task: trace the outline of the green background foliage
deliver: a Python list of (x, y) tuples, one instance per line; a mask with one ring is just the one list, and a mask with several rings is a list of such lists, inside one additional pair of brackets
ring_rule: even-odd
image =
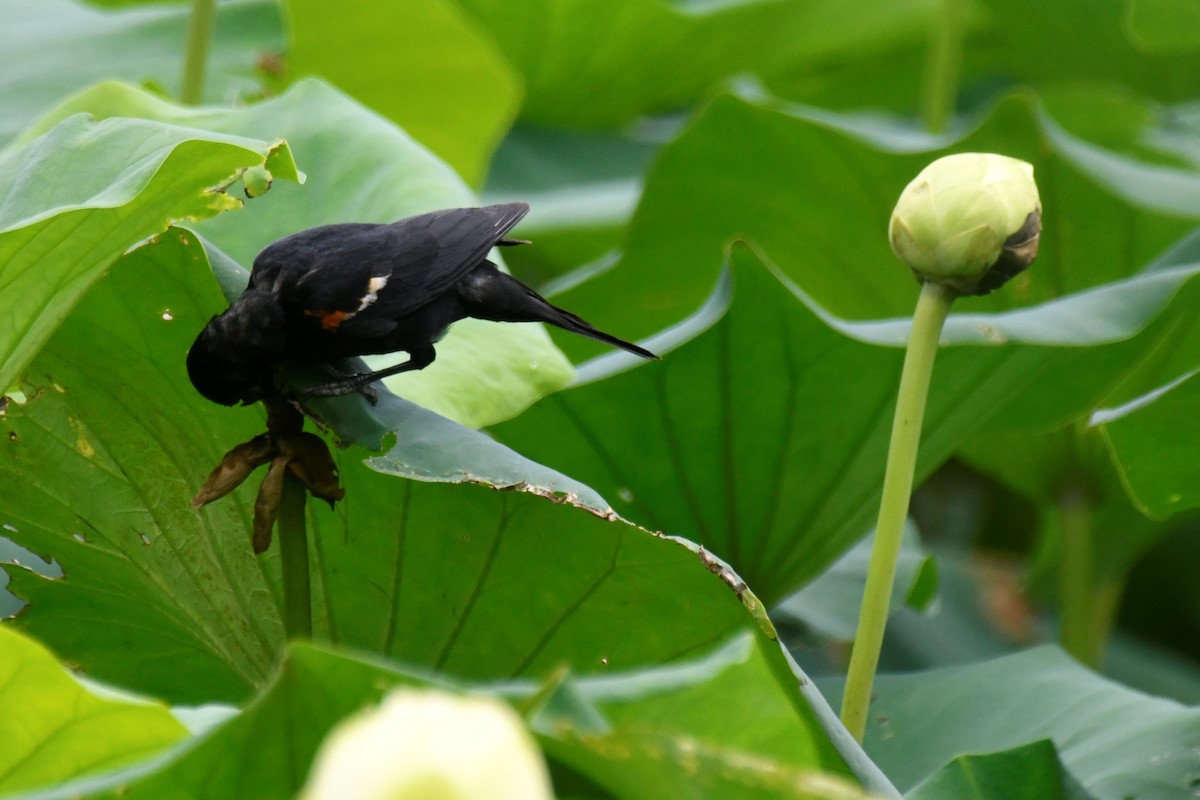
[[(326, 733), (400, 684), (489, 693), (513, 703), (538, 741), (560, 798), (813, 798), (1190, 797), (1200, 770), (1200, 720), (1188, 703), (1200, 697), (1195, 528), (1198, 422), (1200, 219), (1200, 46), (1190, 5), (1176, 0), (860, 3), (825, 0), (409, 0), (340, 6), (303, 0), (219, 1), (200, 107), (178, 103), (191, 3), (13, 0), (0, 35), (7, 62), (0, 84), (0, 559), (8, 584), (0, 630), (0, 793), (49, 797), (294, 797)], [(430, 369), (393, 378), (377, 407), (356, 396), (312, 403), (313, 429), (330, 441), (347, 497), (335, 506), (307, 504), (313, 641), (288, 641), (279, 545), (256, 557), (249, 544), (257, 475), (225, 499), (198, 510), (189, 501), (223, 452), (263, 430), (261, 409), (215, 407), (191, 390), (183, 359), (199, 328), (241, 290), (256, 252), (292, 231), (336, 221), (388, 221), (430, 209), (520, 199), (534, 206), (515, 234), (535, 244), (506, 250), (507, 268), (583, 318), (664, 355), (649, 364), (555, 330), (468, 320), (453, 326)], [(927, 161), (960, 151), (997, 151), (1033, 163), (1045, 211), (1039, 261), (998, 293), (957, 303), (935, 368), (897, 610), (882, 662), (913, 674), (882, 676), (863, 748), (832, 715), (857, 607), (916, 282), (891, 256), (884, 237), (894, 198)]]

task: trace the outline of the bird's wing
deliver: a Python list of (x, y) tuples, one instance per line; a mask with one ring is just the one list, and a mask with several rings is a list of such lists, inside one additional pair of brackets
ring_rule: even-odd
[(363, 335), (380, 335), (392, 327), (393, 321), (438, 297), (484, 259), (486, 255), (529, 210), (524, 202), (476, 208), (449, 209), (415, 216), (387, 224), (339, 224), (310, 229), (279, 240), (258, 254), (251, 277), (251, 286), (265, 288), (275, 294), (291, 315), (302, 314), (328, 330), (336, 329)]

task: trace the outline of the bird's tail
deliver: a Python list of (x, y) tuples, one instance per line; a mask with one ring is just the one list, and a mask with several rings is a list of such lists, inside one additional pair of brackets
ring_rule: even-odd
[(625, 350), (646, 359), (658, 360), (659, 356), (635, 344), (599, 330), (579, 317), (550, 303), (540, 296), (536, 295), (545, 305), (547, 313), (543, 320), (564, 329)]
[(495, 269), (490, 263), (486, 262), (459, 283), (458, 290), (471, 309), (471, 316), (495, 321), (510, 322), (522, 322), (541, 321), (622, 349), (647, 359), (659, 359), (657, 355), (637, 345), (601, 331), (574, 314), (556, 306), (516, 279)]

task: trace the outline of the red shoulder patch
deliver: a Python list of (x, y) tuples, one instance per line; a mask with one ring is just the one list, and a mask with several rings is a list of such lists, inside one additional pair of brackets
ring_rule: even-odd
[(343, 322), (348, 318), (353, 316), (353, 312), (336, 311), (304, 310), (305, 315), (320, 319), (321, 327), (325, 330), (335, 330)]

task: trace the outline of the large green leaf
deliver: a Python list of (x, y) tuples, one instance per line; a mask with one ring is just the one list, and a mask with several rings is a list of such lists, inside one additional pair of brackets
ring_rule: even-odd
[(36, 133), (72, 114), (83, 112), (99, 119), (111, 117), (136, 117), (235, 135), (285, 139), (301, 153), (307, 180), (303, 186), (275, 186), (270, 209), (251, 205), (238, 223), (232, 225), (211, 221), (202, 231), (236, 261), (247, 266), (264, 246), (301, 228), (342, 221), (384, 222), (434, 207), (469, 204), (473, 196), (453, 171), (394, 125), (318, 79), (304, 79), (279, 96), (244, 108), (180, 106), (127, 83), (103, 82), (70, 98), (43, 117), (32, 130)]
[(570, 127), (614, 127), (637, 116), (690, 104), (726, 77), (742, 73), (771, 71), (798, 64), (809, 66), (838, 53), (862, 53), (896, 41), (924, 40), (922, 22), (930, 17), (931, 3), (867, 2), (849, 9), (835, 2), (791, 2), (776, 0), (742, 0), (738, 2), (669, 2), (665, 0), (626, 0), (617, 4), (603, 0), (540, 0), (518, 4), (490, 0), (457, 0), (481, 22), (525, 80), (527, 96), (522, 118), (543, 125)]
[[(638, 333), (678, 317), (701, 297), (718, 269), (720, 250), (731, 237), (747, 236), (807, 292), (833, 312), (851, 317), (911, 314), (917, 287), (886, 246), (886, 222), (898, 191), (928, 159), (957, 150), (992, 150), (1022, 156), (1035, 164), (1045, 206), (1045, 228), (1039, 261), (1010, 285), (988, 297), (963, 299), (955, 307), (962, 312), (1030, 305), (1128, 276), (1168, 249), (1192, 227), (1200, 190), (1200, 177), (1184, 158), (1141, 160), (1119, 148), (1141, 140), (1164, 141), (1164, 132), (1141, 125), (1117, 126), (1103, 138), (1105, 149), (1070, 133), (1047, 116), (1028, 95), (1015, 95), (998, 104), (974, 131), (951, 140), (922, 135), (872, 119), (728, 97), (718, 98), (666, 149), (650, 174), (619, 265), (561, 295), (562, 302), (586, 314), (626, 320), (622, 329)], [(1041, 408), (986, 408), (989, 429), (1005, 436), (978, 441), (971, 460), (989, 472), (1048, 475), (1043, 490), (1064, 481), (1055, 468), (1083, 463), (1086, 454), (1074, 448), (1047, 448), (1045, 437), (1028, 435), (1061, 428), (1098, 407), (1113, 390), (1128, 392), (1164, 370), (1163, 364), (1134, 367), (1153, 350), (1146, 347), (1087, 376), (1087, 366), (1040, 387)], [(1160, 532), (1140, 521), (1113, 480), (1100, 525), (1107, 531), (1104, 572), (1119, 576)], [(1174, 341), (1188, 325), (1187, 315), (1178, 316), (1175, 333), (1161, 332), (1158, 354), (1195, 352), (1195, 335)], [(1096, 109), (1088, 94), (1082, 92), (1057, 98), (1054, 111), (1069, 117), (1073, 109)], [(1046, 316), (1039, 336), (1069, 338), (1068, 321)], [(765, 593), (771, 589), (732, 551), (723, 551)], [(615, 492), (593, 474), (575, 471), (611, 498)], [(1029, 454), (1035, 469), (1016, 468), (1017, 453)], [(567, 352), (582, 353), (591, 345), (562, 340)], [(1100, 484), (1103, 474), (1080, 475), (1083, 480)], [(1094, 387), (1080, 393), (1078, 380)]]
[(1128, 34), (1133, 44), (1146, 52), (1158, 54), (1190, 53), (1200, 50), (1200, 8), (1186, 0), (1126, 0), (1126, 13), (1125, 22)]
[(1006, 800), (1019, 797), (1043, 800), (1088, 800), (1091, 796), (1077, 784), (1063, 768), (1053, 743), (1045, 739), (998, 753), (960, 755), (908, 793), (907, 800)]
[(1200, 505), (1200, 463), (1195, 456), (1200, 450), (1200, 427), (1196, 423), (1196, 410), (1200, 405), (1200, 377), (1193, 371), (1119, 408), (1101, 410), (1093, 417), (1092, 424), (1100, 426), (1122, 480), (1141, 509), (1159, 520)]
[(0, 210), (0, 313), (7, 321), (0, 333), (0, 392), (11, 384), (80, 298), (122, 252), (134, 244), (164, 230), (175, 219), (203, 219), (243, 204), (225, 191), (245, 168), (264, 164), (280, 178), (297, 179), (287, 145), (137, 120), (91, 121), (78, 114), (67, 118), (43, 135), (0, 156), (0, 192), (7, 198)]
[(183, 727), (164, 706), (102, 696), (88, 690), (66, 671), (46, 649), (5, 625), (0, 625), (0, 702), (6, 710), (0, 719), (0, 792), (4, 795), (49, 785), (144, 759), (181, 739), (186, 734)]
[(877, 679), (865, 741), (866, 750), (900, 789), (907, 791), (961, 753), (988, 753), (1017, 747), (1042, 739), (1052, 739), (1067, 770), (1099, 800), (1173, 800), (1192, 792), (1200, 766), (1200, 710), (1134, 692), (1087, 671), (1055, 648), (1044, 647), (978, 664)]
[(320, 513), (313, 521), (314, 557), (321, 573), (316, 582), (318, 629), (331, 640), (473, 679), (541, 675), (565, 662), (584, 674), (682, 659), (746, 622), (747, 609), (765, 619), (758, 600), (740, 583), (736, 595), (707, 569), (709, 557), (686, 543), (657, 536), (625, 523), (525, 494), (402, 481), (355, 464), (342, 465), (349, 499), (339, 514)]
[[(964, 48), (964, 80), (978, 85), (1001, 79), (1037, 85), (1078, 82), (1113, 84), (1162, 101), (1194, 97), (1195, 82), (1200, 75), (1200, 59), (1195, 50), (1180, 49), (1168, 54), (1169, 48), (1144, 48), (1151, 28), (1162, 29), (1154, 21), (1144, 26), (1127, 24), (1128, 5), (1164, 6), (1167, 0), (1064, 0), (1051, 7), (1033, 0), (987, 0), (987, 24), (980, 27)], [(1185, 25), (1184, 20), (1176, 19), (1175, 25)]]
[[(549, 697), (550, 704), (531, 720), (561, 784), (571, 780), (564, 768), (577, 766), (579, 751), (591, 748), (593, 764), (628, 767), (633, 754), (648, 785), (640, 784), (618, 769), (580, 770), (600, 777), (612, 797), (627, 800), (648, 797), (699, 798), (713, 796), (708, 789), (719, 787), (723, 798), (789, 797), (855, 800), (863, 796), (852, 784), (846, 765), (799, 696), (795, 675), (775, 673), (769, 665), (781, 655), (773, 643), (747, 633), (711, 653), (706, 652), (674, 668), (614, 674), (600, 679), (574, 679), (557, 687)], [(543, 690), (530, 681), (506, 685), (453, 683), (405, 665), (391, 665), (309, 645), (292, 645), (275, 679), (243, 712), (175, 749), (165, 758), (74, 785), (43, 797), (219, 798), (234, 797), (293, 798), (301, 787), (314, 755), (330, 728), (347, 716), (377, 702), (396, 687), (434, 687), (450, 691), (501, 692), (520, 705), (544, 705)], [(884, 797), (899, 797), (879, 773), (868, 766), (863, 782)], [(610, 725), (603, 739), (574, 729), (583, 714), (589, 722)], [(647, 745), (679, 751), (680, 759), (654, 759)], [(745, 704), (736, 709), (722, 708), (732, 690)], [(780, 793), (794, 782), (809, 791)], [(711, 761), (705, 745), (723, 750)], [(861, 750), (852, 743), (843, 746), (861, 757)], [(729, 722), (752, 712), (741, 726)], [(776, 791), (763, 793), (764, 782)]]
[[(1033, 162), (1045, 209), (1040, 255), (1033, 267), (992, 296), (960, 300), (958, 310), (997, 310), (1030, 305), (1132, 275), (1193, 227), (1200, 196), (1200, 175), (1192, 170), (1145, 164), (1076, 139), (1040, 112), (1035, 98), (1019, 93), (999, 102), (976, 128), (952, 139), (927, 135), (865, 116), (843, 115), (726, 95), (716, 98), (663, 153), (649, 175), (618, 266), (558, 297), (582, 315), (623, 321), (623, 331), (640, 336), (673, 322), (700, 303), (720, 270), (722, 250), (731, 238), (750, 238), (791, 278), (831, 312), (850, 319), (910, 315), (917, 295), (917, 284), (889, 250), (886, 234), (888, 219), (900, 191), (925, 164), (939, 156), (958, 151), (996, 151)], [(587, 344), (562, 341), (568, 352), (597, 352)]]
[[(0, 146), (36, 120), (53, 103), (102, 77), (152, 83), (177, 95), (183, 69), (183, 48), (191, 6), (180, 4), (116, 10), (99, 9), (77, 0), (9, 0), (4, 7), (5, 24), (0, 27), (0, 49), (10, 67), (0, 74)], [(219, 4), (205, 87), (205, 101), (213, 102), (261, 92), (254, 74), (256, 63), (263, 55), (280, 52), (283, 42), (278, 4), (272, 0), (226, 0)]]
[[(666, 352), (664, 360), (627, 369), (634, 358), (614, 353), (581, 367), (576, 386), (545, 399), (518, 418), (493, 428), (500, 438), (540, 462), (565, 469), (599, 491), (621, 514), (655, 528), (688, 537), (727, 559), (771, 605), (825, 569), (835, 557), (868, 532), (876, 512), (884, 458), (908, 322), (846, 323), (833, 318), (762, 265), (748, 248), (734, 247), (732, 284), (724, 280), (702, 312), (649, 344)], [(1033, 426), (1073, 418), (1096, 403), (1134, 360), (1157, 345), (1200, 293), (1194, 269), (1178, 269), (1145, 276), (1018, 312), (952, 315), (936, 368), (917, 473), (925, 476), (974, 433), (1018, 418)]]
[[(435, 208), (476, 205), (474, 197), (453, 171), (396, 127), (322, 82), (311, 79), (298, 82), (284, 96), (243, 109), (192, 109), (166, 103), (135, 88), (107, 83), (74, 98), (52, 113), (43, 123), (82, 110), (100, 117), (112, 115), (139, 116), (234, 134), (285, 138), (303, 157), (308, 180), (304, 187), (279, 186), (272, 189), (270, 207), (251, 206), (235, 225), (213, 221), (201, 227), (202, 233), (242, 265), (249, 265), (258, 251), (276, 239), (303, 228), (343, 221), (383, 222)], [(539, 325), (501, 325), (470, 319), (458, 323), (438, 347), (438, 360), (427, 369), (394, 377), (387, 382), (406, 398), (467, 425), (478, 426), (511, 416), (541, 396), (562, 386), (571, 377), (570, 367)], [(394, 363), (399, 356), (372, 359), (377, 368)]]
[[(794, 694), (792, 682), (771, 669), (779, 653), (775, 642), (743, 633), (707, 657), (683, 665), (622, 675), (565, 681), (549, 695), (531, 721), (548, 752), (620, 798), (844, 798), (848, 800), (862, 796), (850, 786), (829, 776), (844, 772), (844, 761), (831, 751), (810, 707)], [(892, 788), (877, 775), (858, 776), (886, 797)], [(742, 715), (753, 724), (730, 722)]]
[(240, 697), (269, 676), (283, 642), (283, 629), (274, 607), (274, 574), (246, 550), (244, 525), (252, 499), (239, 498), (205, 513), (192, 510), (190, 499), (224, 450), (260, 431), (257, 414), (218, 413), (191, 388), (183, 364), (193, 331), (207, 317), (215, 293), (201, 249), (174, 229), (157, 243), (124, 256), (84, 299), (35, 360), (23, 384), (24, 402), (10, 401), (3, 425), (2, 482), (22, 490), (3, 494), (0, 509), (10, 539), (59, 563), (64, 573), (56, 580), (10, 566), (10, 589), (31, 603), (16, 622), (96, 677), (185, 703)]
[(46, 800), (53, 798), (154, 798), (158, 800), (193, 800), (237, 797), (294, 798), (303, 785), (312, 760), (325, 735), (339, 720), (377, 701), (392, 687), (430, 684), (429, 676), (327, 652), (309, 644), (292, 645), (273, 679), (242, 712), (175, 748), (164, 758), (66, 786), (41, 796)]
[(493, 150), (508, 129), (520, 106), (520, 82), (494, 43), (452, 0), (377, 0), (357, 4), (352, 15), (339, 6), (317, 0), (287, 0), (291, 44), (287, 69), (297, 77), (316, 73), (401, 126), (457, 170), (471, 184), (480, 184)]

